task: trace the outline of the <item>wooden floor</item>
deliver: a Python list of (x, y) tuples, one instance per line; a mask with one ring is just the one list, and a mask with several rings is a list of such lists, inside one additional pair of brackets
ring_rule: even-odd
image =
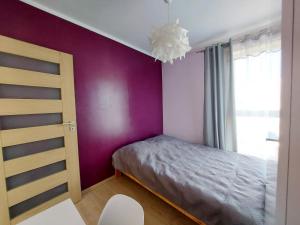
[(119, 177), (112, 177), (100, 183), (96, 186), (90, 190), (83, 193), (82, 199), (76, 206), (87, 225), (97, 225), (98, 220), (101, 212), (104, 206), (109, 198), (116, 194), (124, 194), (129, 196), (133, 198), (139, 202), (143, 206), (145, 213), (145, 225), (195, 225), (195, 223), (190, 220), (155, 196), (125, 176)]

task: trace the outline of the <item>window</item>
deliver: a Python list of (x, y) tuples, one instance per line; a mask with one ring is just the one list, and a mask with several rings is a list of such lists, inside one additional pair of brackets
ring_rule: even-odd
[[(274, 48), (274, 45), (267, 45), (272, 47), (271, 51), (267, 51), (267, 49), (259, 48), (263, 52), (236, 57), (234, 57), (235, 98), (235, 99), (237, 134), (237, 140), (238, 152), (242, 154), (250, 155), (265, 159), (272, 159), (276, 160), (278, 153), (278, 146), (280, 111), (280, 98), (281, 76), (281, 53), (280, 48)], [(251, 47), (257, 47), (252, 41)], [(234, 49), (234, 54), (237, 53)]]

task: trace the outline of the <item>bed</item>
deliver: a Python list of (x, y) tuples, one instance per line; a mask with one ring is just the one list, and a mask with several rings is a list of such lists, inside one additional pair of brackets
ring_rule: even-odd
[(114, 153), (113, 158), (113, 164), (116, 170), (127, 175), (142, 185), (168, 202), (172, 204), (199, 224), (214, 225), (263, 225), (270, 223), (272, 217), (275, 194), (276, 163), (271, 164), (264, 160), (235, 153), (223, 151), (201, 145), (188, 143), (178, 139), (164, 135), (151, 138), (128, 145), (123, 147)]

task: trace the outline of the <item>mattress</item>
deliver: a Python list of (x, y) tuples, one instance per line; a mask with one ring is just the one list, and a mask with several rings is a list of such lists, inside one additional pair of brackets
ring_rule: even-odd
[[(123, 147), (114, 153), (113, 158), (113, 166), (122, 172), (131, 174), (153, 190), (159, 193), (190, 213), (200, 219), (208, 225), (261, 225), (265, 224), (265, 211), (269, 212), (269, 219), (271, 212), (265, 209), (266, 204), (271, 209), (270, 203), (274, 202), (275, 197), (274, 192), (267, 194), (269, 189), (273, 190), (275, 181), (274, 176), (269, 181), (268, 174), (274, 174), (275, 165), (270, 167), (267, 161), (252, 157), (230, 152), (219, 150), (201, 145), (188, 143), (178, 139), (163, 135), (137, 142)], [(271, 170), (274, 172), (270, 173), (266, 170)], [(268, 204), (265, 202), (268, 198)]]

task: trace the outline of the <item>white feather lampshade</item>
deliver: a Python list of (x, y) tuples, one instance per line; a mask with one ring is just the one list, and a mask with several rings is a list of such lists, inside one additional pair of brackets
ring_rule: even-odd
[(165, 63), (165, 62), (169, 62), (172, 64), (175, 59), (185, 57), (185, 54), (191, 50), (187, 33), (189, 31), (179, 26), (179, 20), (177, 19), (175, 23), (169, 23), (157, 29), (152, 33), (150, 38), (150, 42), (152, 49), (152, 54), (155, 58), (160, 60)]

